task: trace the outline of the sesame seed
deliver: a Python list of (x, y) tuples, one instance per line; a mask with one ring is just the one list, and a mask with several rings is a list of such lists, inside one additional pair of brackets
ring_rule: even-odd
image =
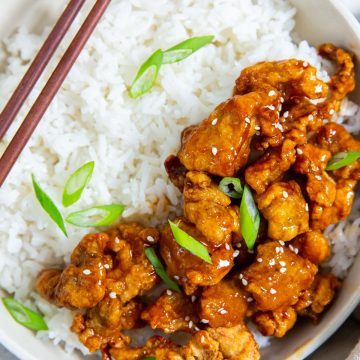
[(262, 258), (257, 258), (257, 260), (260, 264), (263, 260)]
[(281, 247), (276, 247), (275, 250), (277, 254), (281, 252), (281, 249), (280, 251)]
[(274, 266), (275, 264), (275, 259), (271, 259), (269, 262), (270, 267), (271, 266)]
[(147, 238), (147, 241), (151, 242), (155, 242), (155, 239), (151, 236), (147, 236), (146, 240)]
[(216, 147), (212, 147), (212, 149), (211, 150), (213, 155), (215, 156), (217, 154), (218, 150)]
[(202, 334), (201, 339), (201, 343), (204, 343), (205, 339), (205, 338)]
[(117, 296), (115, 292), (110, 292), (109, 295), (110, 298), (115, 299)]
[(273, 96), (277, 93), (273, 90), (270, 90), (268, 93), (268, 96)]
[(335, 111), (334, 109), (330, 109), (329, 114), (332, 115), (336, 112)]
[(280, 98), (281, 103), (285, 103), (283, 102), (285, 101), (283, 97), (280, 97)]
[(284, 112), (283, 117), (286, 118), (289, 116), (289, 111), (285, 111), (287, 112)]
[(118, 244), (119, 242), (120, 244), (120, 239), (116, 237), (114, 240), (114, 242)]
[(243, 279), (243, 273), (242, 275), (240, 272), (239, 277), (240, 280)]
[(256, 129), (254, 130), (260, 130), (260, 126), (256, 125), (254, 128)]
[(197, 331), (201, 330), (196, 326), (193, 328)]
[(275, 107), (273, 105), (268, 105), (264, 107), (268, 108), (269, 110), (273, 110), (271, 111), (275, 110)]
[(201, 319), (200, 323), (201, 322), (205, 324), (209, 323), (209, 320), (205, 319)]
[(305, 207), (306, 211), (309, 211), (309, 207), (307, 203), (306, 202)]
[(299, 250), (298, 248), (294, 248), (295, 255), (296, 254), (298, 254)]
[(176, 275), (175, 274), (174, 279), (179, 280), (180, 278), (180, 277)]
[(281, 240), (279, 241), (280, 245), (284, 246), (285, 244), (285, 242)]
[(223, 315), (228, 313), (225, 309), (221, 309), (223, 310), (219, 311), (221, 315), (222, 314)]
[(283, 273), (287, 272), (286, 271), (286, 269), (287, 268), (284, 267), (280, 268), (280, 272)]
[(103, 285), (102, 284), (101, 280), (99, 280), (98, 283), (99, 286)]
[(84, 269), (83, 272), (84, 275), (90, 275), (91, 273), (92, 272), (88, 269)]
[(290, 243), (289, 248), (291, 251), (294, 251), (294, 248)]
[(197, 297), (194, 295), (192, 295), (191, 298), (192, 303), (194, 303), (195, 302)]
[(189, 315), (188, 317), (187, 315), (185, 318), (185, 321), (189, 321), (190, 319)]
[(216, 125), (218, 120), (216, 117), (215, 119), (213, 119), (211, 123), (213, 124), (211, 125)]
[(322, 91), (322, 85), (320, 84), (318, 85), (316, 85), (315, 88), (315, 93), (321, 93)]
[(256, 131), (255, 133), (258, 137), (260, 135), (260, 131)]
[(221, 260), (220, 259), (218, 268), (221, 268), (226, 267), (230, 265), (230, 262), (227, 260)]
[(284, 130), (283, 126), (279, 123), (274, 123), (276, 124), (273, 124), (275, 128), (279, 129), (282, 133)]
[(322, 180), (322, 177), (319, 175), (315, 175), (315, 178), (320, 181)]
[(277, 292), (275, 289), (271, 288), (270, 289), (270, 293), (272, 294), (276, 294)]
[(239, 257), (240, 251), (239, 250), (235, 250), (233, 254), (233, 256), (235, 259), (238, 255)]
[(272, 277), (268, 277), (268, 280), (272, 281)]
[(308, 114), (308, 119), (309, 121), (313, 121), (314, 119), (314, 117), (311, 113), (309, 116)]
[(284, 267), (285, 265), (286, 267), (286, 262), (284, 261), (279, 261), (279, 264)]
[(248, 284), (248, 281), (247, 280), (243, 278), (242, 280), (242, 284), (245, 286), (249, 285)]
[(249, 124), (250, 124), (250, 118), (249, 117), (245, 117), (245, 122)]
[(305, 68), (309, 65), (308, 62), (304, 61), (303, 64), (304, 69)]
[(296, 150), (297, 154), (302, 155), (303, 153), (302, 149), (298, 148)]
[(168, 289), (166, 291), (167, 295), (171, 296), (172, 295), (172, 291)]
[(225, 244), (225, 248), (226, 250), (230, 250), (230, 248), (229, 244)]
[(254, 252), (254, 250), (252, 250), (248, 249), (248, 253), (253, 254)]
[(104, 265), (105, 269), (109, 269), (110, 267), (110, 265), (108, 264), (106, 264)]
[(193, 325), (193, 321), (190, 321), (188, 325), (189, 328), (192, 328)]
[(288, 194), (286, 191), (282, 191), (284, 192), (282, 193), (284, 198), (288, 198), (289, 195)]
[(241, 248), (242, 244), (241, 243), (237, 243), (234, 245), (238, 248)]
[(253, 298), (252, 297), (248, 297), (247, 300), (247, 302), (252, 302), (253, 300)]

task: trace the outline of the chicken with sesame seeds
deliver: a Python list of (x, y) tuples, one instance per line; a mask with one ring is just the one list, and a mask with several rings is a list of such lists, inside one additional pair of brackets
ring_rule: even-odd
[[(247, 163), (250, 152), (250, 143), (252, 138), (255, 133), (255, 125), (256, 119), (261, 117), (266, 110), (265, 105), (271, 106), (274, 100), (270, 99), (267, 95), (253, 92), (242, 96), (235, 96), (217, 106), (210, 116), (198, 125), (192, 127), (184, 131), (182, 135), (182, 142), (178, 157), (187, 170), (194, 170), (207, 172), (212, 175), (223, 176), (233, 176)], [(278, 117), (278, 111), (272, 111), (270, 116), (275, 118), (270, 121), (275, 121)]]
[(189, 171), (186, 175), (183, 193), (184, 199), (184, 214), (187, 219), (194, 224), (197, 228), (206, 238), (212, 245), (217, 246), (231, 242), (231, 234), (234, 232), (239, 232), (239, 217), (236, 208), (231, 207), (231, 199), (221, 191), (215, 181), (210, 178), (209, 176), (202, 172)]
[(281, 308), (270, 311), (263, 312), (259, 312), (255, 313), (252, 317), (252, 321), (256, 324), (260, 332), (265, 336), (274, 336), (280, 338), (284, 336), (295, 325), (297, 318), (297, 314), (295, 310), (291, 307), (287, 307), (285, 308)]
[(183, 218), (174, 220), (179, 223), (179, 227), (188, 234), (201, 243), (206, 246), (211, 256), (212, 264), (207, 263), (179, 245), (175, 240), (169, 225), (165, 225), (161, 231), (161, 237), (159, 243), (160, 253), (166, 264), (168, 274), (171, 276), (179, 276), (179, 282), (183, 287), (186, 294), (192, 295), (199, 286), (209, 286), (218, 283), (231, 269), (233, 265), (233, 255), (234, 251), (231, 245), (227, 244), (220, 247), (213, 246), (195, 226)]
[(247, 312), (248, 304), (248, 296), (238, 285), (239, 279), (234, 278), (230, 280), (223, 280), (217, 284), (204, 289), (201, 296), (200, 303), (200, 312), (199, 317), (203, 320), (208, 321), (209, 326), (214, 328), (219, 327), (231, 327), (243, 323), (245, 317)]
[(268, 222), (268, 235), (271, 239), (288, 241), (293, 239), (298, 235), (305, 232), (309, 229), (309, 215), (307, 211), (307, 205), (301, 191), (300, 187), (296, 181), (292, 180), (287, 182), (278, 182), (270, 185), (266, 191), (257, 197), (257, 205), (262, 214)]
[(197, 304), (193, 302), (190, 298), (180, 293), (167, 290), (141, 313), (141, 319), (148, 323), (152, 329), (159, 329), (166, 333), (172, 333), (178, 331), (192, 332), (195, 330), (195, 326), (198, 321), (198, 317)]
[(331, 250), (330, 243), (326, 236), (320, 232), (313, 230), (307, 232), (296, 237), (292, 242), (292, 246), (299, 249), (299, 255), (309, 260), (314, 264), (319, 264), (326, 260), (330, 255)]
[(263, 193), (268, 187), (272, 183), (279, 180), (290, 168), (296, 159), (296, 154), (295, 149), (296, 143), (290, 140), (285, 140), (282, 145), (276, 148), (272, 148), (265, 152), (265, 154), (259, 159), (248, 167), (245, 172), (245, 181), (259, 194)]
[(257, 253), (257, 260), (252, 264), (241, 272), (242, 282), (246, 291), (250, 294), (255, 301), (256, 308), (260, 311), (270, 311), (283, 307), (288, 307), (296, 303), (302, 292), (310, 287), (317, 272), (317, 267), (309, 261), (297, 255), (286, 247), (277, 242), (270, 242), (258, 246)]

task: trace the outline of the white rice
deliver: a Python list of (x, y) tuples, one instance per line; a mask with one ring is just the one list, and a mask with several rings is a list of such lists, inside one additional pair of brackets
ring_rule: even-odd
[[(43, 267), (61, 265), (67, 262), (71, 251), (86, 231), (68, 226), (69, 239), (65, 238), (43, 211), (34, 196), (30, 176), (32, 172), (47, 191), (59, 205), (65, 180), (76, 168), (90, 160), (95, 160), (95, 172), (92, 180), (80, 202), (70, 209), (62, 209), (64, 213), (96, 204), (119, 202), (126, 205), (125, 218), (146, 218), (148, 222), (156, 224), (166, 220), (170, 212), (176, 212), (180, 203), (180, 194), (170, 183), (164, 170), (163, 161), (168, 154), (175, 153), (179, 146), (179, 134), (184, 127), (199, 122), (219, 103), (231, 95), (233, 84), (241, 69), (258, 61), (284, 59), (294, 57), (305, 60), (318, 67), (320, 77), (328, 79), (326, 72), (320, 69), (320, 60), (315, 51), (305, 40), (295, 45), (290, 34), (294, 25), (295, 10), (287, 2), (278, 0), (203, 0), (199, 1), (189, 0), (113, 0), (106, 14), (22, 154), (0, 192), (0, 286), (31, 307), (37, 306), (44, 315), (51, 331), (40, 335), (57, 343), (63, 342), (67, 350), (82, 348), (75, 335), (68, 330), (72, 319), (72, 313), (65, 309), (60, 310), (40, 299), (34, 290), (34, 282), (37, 274)], [(129, 99), (127, 90), (140, 64), (157, 48), (165, 49), (191, 36), (214, 33), (216, 41), (180, 63), (164, 66), (152, 91), (138, 100)], [(0, 74), (0, 106), (3, 106), (45, 37), (48, 30), (39, 36), (31, 33), (25, 28), (21, 28), (4, 42), (0, 63), (6, 63)], [(334, 244), (334, 256), (329, 262), (336, 274), (343, 276), (353, 260), (359, 245), (359, 219), (350, 223), (341, 223), (330, 230), (328, 234)], [(346, 122), (351, 131), (360, 131), (360, 115), (356, 105), (347, 101), (337, 122)], [(0, 147), (1, 153), (19, 124), (14, 124)], [(18, 118), (23, 118), (29, 108), (29, 101)], [(41, 88), (41, 84), (36, 87), (35, 95)]]

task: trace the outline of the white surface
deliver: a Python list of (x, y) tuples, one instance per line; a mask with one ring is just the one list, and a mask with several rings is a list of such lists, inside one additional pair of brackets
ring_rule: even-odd
[[(334, 1), (292, 0), (299, 8), (298, 31), (307, 39), (316, 44), (326, 41), (331, 41), (350, 48), (359, 54), (360, 48), (360, 28), (353, 18)], [(289, 358), (294, 359), (302, 359), (327, 338), (342, 322), (348, 315), (359, 300), (360, 289), (357, 275), (360, 270), (360, 257), (353, 268), (335, 305), (329, 312), (318, 327), (307, 327), (300, 332), (295, 332), (271, 349), (271, 353), (264, 356), (264, 359), (278, 359), (287, 358), (297, 347), (304, 345)], [(38, 340), (33, 337), (32, 333), (14, 323), (8, 314), (0, 306), (0, 340), (18, 356), (22, 359), (33, 360), (57, 359), (61, 360), (81, 358), (75, 355), (70, 358), (58, 348)], [(23, 0), (15, 0), (10, 3), (15, 10), (21, 2), (27, 3)], [(331, 25), (336, 23), (336, 28)]]

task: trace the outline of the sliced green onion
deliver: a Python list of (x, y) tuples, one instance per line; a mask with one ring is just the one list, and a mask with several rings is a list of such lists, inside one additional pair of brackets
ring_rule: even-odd
[(190, 252), (194, 255), (200, 258), (206, 262), (212, 264), (212, 261), (207, 249), (204, 245), (192, 237), (184, 231), (176, 224), (169, 220), (170, 227), (172, 231), (175, 241), (181, 246)]
[(247, 246), (251, 250), (253, 249), (257, 236), (259, 228), (260, 222), (260, 216), (250, 189), (245, 184), (243, 194), (240, 206), (240, 222), (241, 232)]
[(65, 218), (67, 222), (78, 227), (95, 227), (106, 226), (110, 225), (116, 221), (120, 217), (123, 212), (125, 208), (122, 204), (112, 204), (110, 205), (101, 205), (90, 208), (83, 210), (71, 213)]
[(94, 160), (85, 164), (79, 168), (73, 173), (69, 177), (65, 184), (62, 201), (64, 206), (67, 207), (73, 204), (79, 200), (84, 189), (90, 180), (94, 169)]
[(165, 269), (159, 258), (157, 256), (153, 247), (146, 247), (144, 251), (148, 259), (153, 266), (155, 270), (158, 275), (164, 282), (168, 287), (170, 289), (174, 291), (180, 292), (180, 289), (177, 283), (172, 279), (170, 277), (165, 270)]
[(28, 308), (16, 300), (12, 298), (3, 298), (2, 301), (5, 307), (15, 321), (27, 328), (37, 331), (42, 330), (48, 330), (48, 327), (42, 316)]
[(206, 36), (194, 37), (186, 40), (164, 51), (164, 54), (162, 62), (164, 64), (169, 64), (173, 63), (178, 62), (186, 58), (201, 48), (210, 43), (211, 43), (214, 38), (214, 35), (208, 35)]
[(132, 84), (129, 92), (131, 97), (135, 98), (139, 97), (151, 89), (156, 79), (163, 60), (163, 51), (159, 49), (150, 56), (141, 66)]
[(338, 152), (330, 159), (327, 165), (326, 170), (336, 170), (351, 164), (360, 158), (360, 152)]
[(146, 358), (142, 358), (142, 360), (156, 360), (156, 358), (154, 357), (144, 357)]
[(243, 191), (243, 190), (240, 179), (232, 177), (225, 177), (220, 181), (219, 185), (219, 189), (224, 193), (230, 197), (237, 199), (240, 199), (242, 195)]
[(36, 197), (42, 207), (45, 211), (50, 217), (57, 225), (67, 238), (67, 234), (63, 218), (60, 212), (54, 203), (51, 199), (42, 189), (36, 180), (34, 175), (32, 175), (32, 182)]

